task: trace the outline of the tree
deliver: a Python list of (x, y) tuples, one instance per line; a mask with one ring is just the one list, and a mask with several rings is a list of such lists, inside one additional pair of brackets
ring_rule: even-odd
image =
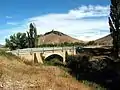
[(9, 39), (5, 39), (6, 44), (4, 45), (7, 47), (11, 49), (11, 50), (20, 49), (27, 48), (28, 46), (28, 42), (27, 38), (26, 33), (20, 33), (19, 31), (19, 33), (11, 35)]
[(118, 55), (120, 43), (120, 0), (111, 0), (110, 11), (109, 21), (110, 31), (111, 35), (113, 39), (113, 54), (115, 58), (118, 58)]
[(30, 23), (30, 27), (29, 25), (30, 28), (28, 33), (27, 31), (28, 37), (29, 48), (32, 48), (37, 47), (38, 38), (37, 35), (37, 31), (35, 25), (32, 24), (34, 23)]

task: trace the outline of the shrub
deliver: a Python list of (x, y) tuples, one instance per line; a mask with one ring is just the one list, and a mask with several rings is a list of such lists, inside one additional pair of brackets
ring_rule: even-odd
[(55, 58), (53, 59), (52, 59), (48, 61), (47, 60), (43, 62), (47, 65), (58, 66), (63, 66), (63, 62)]
[(69, 73), (76, 74), (76, 78), (78, 79), (79, 78), (79, 74), (78, 76), (79, 72), (84, 73), (82, 72), (86, 73), (85, 72), (87, 73), (89, 69), (88, 70), (89, 66), (89, 63), (90, 65), (89, 60), (89, 56), (85, 55), (81, 56), (82, 55), (78, 55), (74, 56), (68, 56), (67, 61), (67, 67), (71, 69), (71, 72)]
[[(77, 78), (75, 79), (81, 80), (85, 80), (99, 84), (111, 90), (118, 90), (120, 89), (120, 87), (118, 83), (120, 83), (120, 76), (119, 74), (120, 70), (116, 68), (120, 68), (116, 66), (119, 66), (120, 64), (120, 63), (116, 62), (118, 63), (115, 62), (111, 59), (107, 57), (100, 58), (93, 61), (89, 61), (89, 56), (85, 55), (81, 56), (83, 55), (78, 55), (76, 56), (68, 56), (67, 61), (67, 67), (70, 68), (70, 74), (71, 74)], [(117, 89), (118, 87), (119, 89)]]

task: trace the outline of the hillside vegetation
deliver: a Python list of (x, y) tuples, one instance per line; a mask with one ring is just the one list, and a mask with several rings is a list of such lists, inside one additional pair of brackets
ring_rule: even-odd
[(93, 89), (86, 86), (80, 83), (74, 79), (66, 72), (57, 67), (51, 66), (37, 65), (39, 66), (31, 65), (27, 65), (19, 58), (11, 54), (8, 54), (3, 51), (0, 51), (0, 90), (2, 89), (5, 90), (38, 90), (93, 90)]

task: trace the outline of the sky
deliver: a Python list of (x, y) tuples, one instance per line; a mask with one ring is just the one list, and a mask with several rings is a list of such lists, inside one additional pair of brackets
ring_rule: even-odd
[(43, 34), (47, 32), (52, 30), (53, 29), (62, 32), (71, 36), (78, 39), (87, 41), (94, 40), (107, 35), (108, 33), (109, 35), (109, 27), (108, 22), (109, 8), (110, 0), (1, 0), (0, 5), (0, 13), (1, 11), (0, 18), (0, 44), (5, 44), (5, 38), (9, 38), (9, 36), (15, 33), (20, 32), (25, 32), (29, 30), (29, 24), (34, 22), (37, 28), (38, 34)]

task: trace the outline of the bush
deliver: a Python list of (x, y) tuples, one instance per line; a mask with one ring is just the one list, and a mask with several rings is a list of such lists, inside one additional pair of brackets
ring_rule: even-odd
[(68, 56), (67, 61), (67, 67), (70, 68), (70, 74), (71, 74), (77, 78), (75, 79), (81, 80), (85, 80), (99, 84), (111, 90), (119, 90), (120, 88), (119, 84), (117, 83), (120, 83), (120, 73), (119, 75), (120, 70), (117, 69), (120, 64), (120, 63), (117, 62), (117, 63), (112, 60), (111, 59), (107, 57), (101, 58), (98, 59), (100, 60), (89, 61), (89, 56), (87, 55), (78, 55), (76, 56)]
[(74, 56), (68, 56), (67, 61), (67, 67), (71, 69), (71, 72), (70, 73), (78, 75), (76, 76), (78, 80), (79, 77), (78, 74), (80, 72), (83, 73), (81, 72), (86, 72), (87, 73), (89, 69), (88, 69), (87, 65), (88, 67), (90, 63), (89, 62), (89, 56), (85, 55), (81, 56), (82, 55), (78, 55)]
[(45, 65), (49, 65), (56, 66), (63, 66), (63, 62), (57, 59), (57, 58), (53, 58), (55, 59), (52, 59), (48, 61), (49, 60), (44, 61)]

